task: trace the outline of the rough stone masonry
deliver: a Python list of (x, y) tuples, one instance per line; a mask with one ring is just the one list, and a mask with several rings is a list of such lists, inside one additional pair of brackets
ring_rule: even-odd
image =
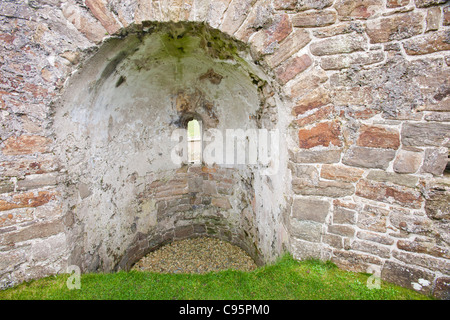
[[(450, 299), (450, 178), (446, 170), (450, 140), (450, 4), (445, 0), (328, 0), (308, 1), (286, 0), (26, 0), (5, 0), (0, 2), (0, 286), (4, 288), (31, 279), (66, 271), (69, 265), (79, 265), (84, 272), (126, 270), (147, 252), (169, 241), (201, 235), (215, 236), (241, 246), (260, 264), (271, 261), (287, 250), (297, 259), (316, 258), (330, 260), (346, 270), (374, 273), (384, 279), (442, 299)], [(263, 176), (260, 166), (175, 165), (170, 162), (171, 132), (193, 119), (201, 120), (204, 129), (275, 129), (280, 132), (279, 171), (272, 176)]]

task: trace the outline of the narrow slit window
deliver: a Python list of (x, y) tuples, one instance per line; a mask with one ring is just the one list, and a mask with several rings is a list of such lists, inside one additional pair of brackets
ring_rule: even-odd
[(200, 163), (201, 161), (202, 146), (201, 123), (200, 121), (194, 119), (189, 121), (187, 127), (187, 132), (188, 154), (188, 163)]
[(450, 175), (450, 149), (448, 152), (448, 157), (446, 166), (444, 170), (444, 175)]

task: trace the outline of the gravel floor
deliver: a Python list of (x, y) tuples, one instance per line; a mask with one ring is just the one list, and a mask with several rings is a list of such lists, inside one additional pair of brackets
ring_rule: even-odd
[(149, 271), (161, 273), (204, 273), (212, 271), (220, 271), (229, 269), (246, 271), (250, 271), (256, 269), (256, 264), (248, 254), (240, 248), (229, 243), (215, 238), (205, 237), (199, 237), (172, 242), (150, 253), (135, 264), (131, 270)]

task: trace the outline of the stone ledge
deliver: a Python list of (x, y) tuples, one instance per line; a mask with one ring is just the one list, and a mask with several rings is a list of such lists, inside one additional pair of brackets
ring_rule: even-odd
[(386, 261), (382, 269), (381, 274), (381, 279), (386, 281), (400, 285), (404, 287), (416, 290), (424, 294), (430, 294), (432, 289), (432, 284), (435, 276), (431, 273), (424, 271), (395, 262), (391, 261)]
[(0, 245), (3, 246), (15, 245), (18, 243), (27, 241), (35, 239), (41, 239), (58, 234), (59, 233), (64, 232), (64, 224), (61, 218), (56, 220), (47, 222), (35, 223), (30, 226), (21, 229), (17, 231), (0, 235)]

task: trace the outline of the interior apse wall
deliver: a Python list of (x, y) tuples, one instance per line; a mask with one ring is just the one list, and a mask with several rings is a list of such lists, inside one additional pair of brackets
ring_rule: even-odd
[[(45, 275), (64, 272), (69, 264), (81, 264), (84, 270), (112, 270), (129, 267), (129, 263), (158, 243), (196, 234), (214, 234), (239, 244), (255, 257), (268, 262), (286, 249), (297, 259), (318, 258), (331, 261), (348, 270), (374, 273), (384, 279), (440, 298), (449, 299), (450, 261), (448, 150), (450, 138), (449, 110), (450, 21), (448, 0), (328, 0), (312, 1), (278, 0), (162, 1), (134, 0), (13, 0), (0, 2), (0, 119), (0, 282), (2, 287)], [(158, 142), (194, 114), (209, 128), (278, 129), (280, 133), (280, 172), (269, 177), (260, 174), (261, 167), (173, 166), (166, 153), (172, 146)], [(188, 207), (189, 215), (180, 214)]]
[(281, 193), (275, 193), (268, 199), (277, 205), (264, 214), (272, 215), (270, 223), (263, 220), (262, 211), (255, 206), (260, 203), (267, 182), (262, 179), (257, 166), (233, 163), (225, 165), (225, 150), (215, 151), (224, 153), (223, 161), (206, 164), (179, 164), (173, 157), (180, 140), (171, 136), (180, 129), (185, 131), (188, 120), (194, 118), (201, 120), (204, 137), (209, 129), (219, 130), (226, 141), (226, 130), (233, 129), (248, 130), (261, 128), (261, 119), (256, 120), (265, 108), (271, 108), (265, 103), (262, 91), (270, 90), (270, 86), (256, 66), (244, 60), (237, 54), (245, 54), (243, 45), (201, 24), (149, 24), (140, 32), (132, 32), (105, 44), (70, 80), (58, 105), (54, 123), (59, 156), (67, 170), (65, 179), (68, 213), (74, 221), (70, 231), (70, 263), (81, 266), (84, 271), (127, 269), (147, 252), (172, 240), (201, 235), (216, 236), (241, 246), (260, 264), (276, 256), (283, 246), (278, 235), (261, 231), (265, 229), (279, 229), (282, 208), (278, 206)]

